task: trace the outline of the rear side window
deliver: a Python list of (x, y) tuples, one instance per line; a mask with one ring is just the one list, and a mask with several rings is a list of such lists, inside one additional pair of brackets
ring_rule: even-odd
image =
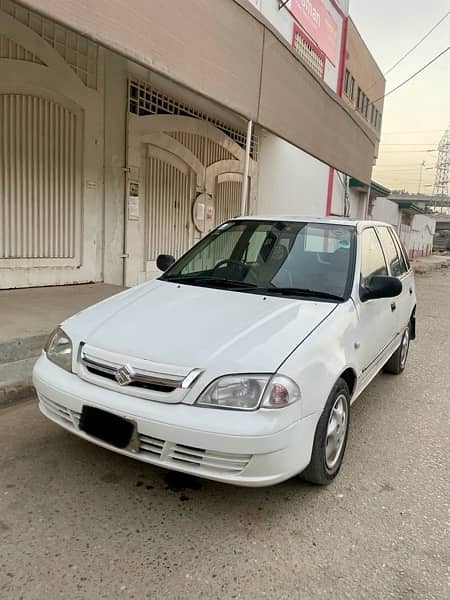
[(406, 271), (410, 270), (410, 264), (408, 259), (408, 255), (405, 248), (402, 243), (395, 231), (389, 228), (389, 231), (398, 251), (399, 256), (401, 259), (401, 263)]
[(389, 264), (391, 275), (395, 277), (399, 277), (407, 271), (399, 248), (397, 248), (391, 235), (387, 227), (377, 227), (377, 231), (384, 249), (388, 264)]
[(377, 236), (374, 228), (368, 228), (362, 231), (362, 249), (361, 272), (361, 285), (364, 286), (369, 285), (371, 280), (375, 276), (385, 276), (388, 274), (385, 260), (381, 245)]

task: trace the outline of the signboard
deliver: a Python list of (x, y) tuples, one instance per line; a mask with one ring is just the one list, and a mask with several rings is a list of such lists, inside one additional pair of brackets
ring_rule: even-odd
[(129, 181), (128, 206), (128, 220), (139, 220), (139, 183), (136, 181)]
[(214, 227), (214, 203), (211, 195), (206, 193), (200, 193), (194, 201), (193, 210), (193, 219), (196, 229), (201, 233), (207, 233)]
[(332, 16), (325, 6), (322, 0), (291, 0), (290, 9), (292, 13), (304, 29), (310, 36), (333, 64), (336, 64), (337, 56), (338, 27)]

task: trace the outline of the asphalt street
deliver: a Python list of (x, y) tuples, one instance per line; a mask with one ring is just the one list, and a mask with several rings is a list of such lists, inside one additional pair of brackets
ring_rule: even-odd
[(327, 488), (314, 487), (297, 479), (267, 489), (245, 489), (171, 474), (166, 471), (128, 459), (79, 439), (40, 416), (34, 399), (0, 411), (0, 599), (157, 599), (236, 598), (397, 600), (449, 598), (449, 518), (450, 272), (444, 270), (418, 278), (418, 338), (411, 350), (406, 371), (402, 376), (379, 375), (352, 408), (351, 434), (343, 468), (337, 480)]

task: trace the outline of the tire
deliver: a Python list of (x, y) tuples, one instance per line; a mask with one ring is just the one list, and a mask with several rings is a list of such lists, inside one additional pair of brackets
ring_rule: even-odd
[[(350, 392), (347, 384), (343, 379), (339, 379), (333, 388), (328, 399), (318, 423), (315, 434), (310, 464), (301, 475), (302, 479), (318, 485), (326, 485), (332, 482), (340, 470), (344, 455), (348, 437), (350, 414)], [(334, 437), (330, 432), (335, 429)], [(336, 432), (339, 436), (339, 440), (336, 439)], [(335, 440), (332, 446), (331, 438)]]
[(403, 334), (401, 342), (398, 348), (386, 364), (383, 370), (388, 373), (396, 375), (400, 374), (404, 371), (406, 364), (408, 355), (411, 336), (411, 326), (409, 323)]

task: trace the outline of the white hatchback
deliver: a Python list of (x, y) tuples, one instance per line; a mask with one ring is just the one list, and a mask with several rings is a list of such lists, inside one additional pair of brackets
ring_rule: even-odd
[(98, 445), (151, 464), (233, 484), (255, 486), (275, 484), (298, 474), (313, 483), (326, 484), (334, 479), (342, 463), (349, 430), (350, 406), (380, 370), (398, 374), (405, 368), (410, 340), (415, 337), (415, 292), (413, 275), (405, 252), (392, 226), (377, 222), (286, 217), (232, 219), (219, 226), (177, 261), (165, 254), (157, 258), (163, 276), (113, 296), (66, 320), (53, 332), (34, 369), (33, 379), (42, 413), (66, 429)]

